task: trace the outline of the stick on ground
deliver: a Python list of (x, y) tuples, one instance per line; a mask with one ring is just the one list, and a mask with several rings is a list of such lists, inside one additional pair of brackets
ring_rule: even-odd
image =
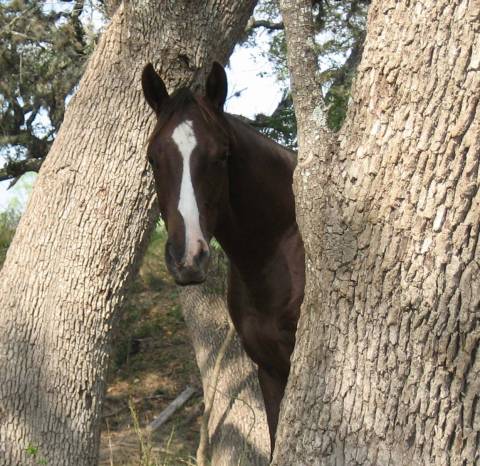
[(159, 416), (152, 421), (147, 427), (146, 430), (152, 432), (159, 429), (173, 414), (187, 402), (195, 392), (195, 390), (193, 387), (187, 386), (183, 392), (174, 400), (168, 405), (166, 409), (161, 412)]

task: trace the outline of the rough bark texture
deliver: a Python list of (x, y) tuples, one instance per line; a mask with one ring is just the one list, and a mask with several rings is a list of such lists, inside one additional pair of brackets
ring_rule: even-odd
[[(258, 383), (256, 367), (244, 352), (237, 334), (228, 347), (222, 362), (213, 405), (208, 425), (211, 463), (215, 466), (264, 466), (269, 463), (270, 443), (263, 400)], [(216, 254), (210, 268), (209, 277), (205, 285), (189, 288), (182, 293), (182, 307), (191, 335), (203, 382), (204, 398), (211, 397), (215, 382), (212, 375), (219, 348), (226, 337), (229, 327), (229, 319), (225, 297), (225, 274), (226, 260), (222, 254)]]
[[(300, 163), (305, 163), (304, 158), (314, 154), (318, 156), (318, 150), (323, 147), (323, 141), (326, 136), (326, 111), (320, 86), (316, 79), (317, 69), (317, 54), (315, 50), (313, 17), (311, 0), (282, 0), (280, 4), (283, 17), (287, 19), (285, 29), (288, 39), (288, 64), (290, 72), (291, 88), (294, 101), (295, 114), (297, 121), (298, 138), (300, 150), (299, 157)], [(322, 140), (322, 147), (317, 143)]]
[(129, 280), (155, 214), (152, 177), (145, 159), (145, 143), (154, 119), (143, 100), (140, 88), (140, 72), (146, 61), (153, 61), (171, 88), (202, 81), (204, 64), (208, 69), (212, 60), (225, 61), (243, 30), (253, 7), (253, 1), (216, 0), (201, 2), (172, 0), (159, 2), (134, 2), (119, 8), (90, 61), (77, 93), (70, 103), (61, 130), (41, 170), (26, 212), (21, 221), (0, 275), (0, 464), (13, 466), (35, 464), (44, 459), (49, 466), (94, 465), (98, 454), (99, 423), (109, 351), (109, 337)]
[[(372, 2), (363, 59), (352, 92), (352, 101), (344, 128), (330, 150), (324, 150), (321, 133), (303, 134), (300, 144), (300, 163), (295, 176), (298, 219), (306, 246), (307, 287), (288, 386), (282, 409), (274, 465), (392, 464), (403, 465), (467, 465), (480, 463), (480, 325), (479, 166), (480, 144), (480, 2), (476, 0), (421, 0), (413, 1), (378, 0)], [(297, 70), (295, 56), (304, 50), (295, 37), (300, 34), (298, 18), (291, 12), (306, 5), (304, 1), (282, 0), (293, 78), (311, 73), (311, 65)], [(296, 109), (322, 126), (314, 109), (319, 103), (314, 97), (309, 105)]]

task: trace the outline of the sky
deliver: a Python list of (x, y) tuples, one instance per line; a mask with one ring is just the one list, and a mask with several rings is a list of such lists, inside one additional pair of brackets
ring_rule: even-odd
[[(266, 58), (262, 56), (262, 48), (266, 47), (267, 41), (267, 32), (259, 34), (258, 46), (251, 48), (237, 46), (230, 59), (229, 65), (226, 69), (228, 78), (229, 91), (225, 109), (230, 113), (238, 114), (253, 118), (257, 113), (272, 114), (282, 96), (281, 86), (275, 80), (271, 66)], [(7, 189), (10, 183), (9, 181), (0, 182), (0, 212), (4, 211), (11, 206), (23, 210), (28, 200), (28, 195), (36, 177), (34, 173), (24, 175), (14, 187)], [(234, 94), (241, 91), (239, 97)], [(0, 159), (0, 166), (4, 161)], [(261, 72), (263, 77), (258, 76)]]

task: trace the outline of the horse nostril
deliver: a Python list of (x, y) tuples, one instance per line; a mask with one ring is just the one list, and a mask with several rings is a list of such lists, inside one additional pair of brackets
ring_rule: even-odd
[(179, 261), (175, 253), (175, 250), (172, 244), (168, 240), (165, 247), (166, 255), (166, 260), (178, 265), (179, 263)]
[(206, 252), (202, 250), (195, 258), (195, 262), (197, 266), (200, 266), (205, 259), (207, 254)]
[(208, 246), (204, 241), (200, 240), (199, 241), (199, 251), (195, 257), (195, 262), (197, 266), (200, 266), (205, 263), (208, 259), (210, 254), (209, 255), (209, 250)]

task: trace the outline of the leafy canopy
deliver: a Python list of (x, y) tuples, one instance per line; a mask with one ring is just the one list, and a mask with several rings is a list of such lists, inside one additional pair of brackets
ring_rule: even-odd
[(0, 172), (0, 180), (15, 177), (29, 169), (38, 169), (40, 162), (46, 155), (63, 119), (67, 97), (72, 94), (83, 72), (86, 61), (94, 46), (96, 35), (82, 16), (86, 10), (84, 0), (77, 0), (73, 2), (54, 2), (34, 0), (0, 0), (0, 155), (8, 161)]

